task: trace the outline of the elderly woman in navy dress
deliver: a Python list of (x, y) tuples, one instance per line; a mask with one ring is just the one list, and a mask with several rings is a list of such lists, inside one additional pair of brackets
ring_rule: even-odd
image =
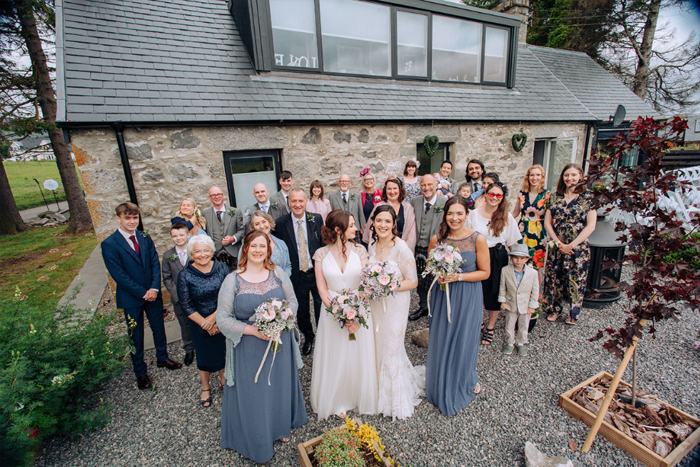
[(226, 338), (226, 351), (225, 386), (222, 406), (221, 439), (220, 445), (222, 449), (233, 449), (242, 455), (259, 463), (269, 462), (274, 454), (273, 442), (277, 440), (289, 441), (291, 429), (305, 425), (307, 418), (303, 394), (297, 371), (302, 365), (297, 339), (293, 332), (285, 331), (281, 334), (282, 347), (275, 355), (274, 366), (270, 354), (266, 358), (257, 383), (255, 377), (268, 345), (269, 338), (260, 333), (254, 323), (254, 312), (259, 305), (272, 298), (288, 301), (291, 311), (296, 315), (298, 304), (290, 279), (281, 268), (271, 262), (272, 248), (269, 237), (264, 232), (253, 230), (245, 236), (239, 268), (228, 276), (221, 288), (217, 313), (217, 324)]

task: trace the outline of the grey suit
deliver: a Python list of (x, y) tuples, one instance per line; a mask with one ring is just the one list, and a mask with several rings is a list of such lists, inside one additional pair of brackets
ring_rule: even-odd
[[(283, 204), (278, 201), (274, 201), (270, 199), (268, 214), (272, 217), (275, 222), (281, 217), (287, 214), (286, 208)], [(255, 212), (259, 210), (263, 210), (258, 202), (246, 208), (244, 216), (245, 221), (246, 231), (247, 233), (247, 225)]]
[(414, 209), (416, 220), (416, 246), (415, 250), (417, 270), (419, 279), (417, 290), (419, 297), (419, 309), (427, 309), (427, 300), (428, 290), (432, 280), (431, 276), (422, 279), (421, 275), (425, 267), (430, 239), (438, 233), (440, 223), (443, 217), (443, 212), (446, 198), (438, 195), (435, 196), (434, 205), (430, 207), (429, 211), (425, 213), (425, 199), (423, 195), (419, 195), (411, 200), (411, 204)]
[(269, 197), (271, 205), (277, 203), (280, 208), (284, 208), (285, 214), (291, 212), (289, 206), (288, 207), (288, 202), (284, 195), (281, 191), (280, 191)]
[(347, 193), (347, 202), (344, 202), (340, 190), (339, 190), (328, 195), (332, 210), (340, 209), (350, 213), (355, 219), (355, 224), (357, 227), (359, 232), (361, 228), (366, 222), (362, 205), (362, 199), (360, 194), (354, 191), (350, 190)]
[[(206, 232), (211, 237), (214, 242), (216, 250), (215, 254), (224, 250), (234, 258), (238, 258), (238, 254), (245, 232), (243, 214), (239, 209), (225, 206), (225, 213), (222, 217), (222, 221), (220, 223), (213, 207), (206, 208), (201, 212), (206, 221)], [(222, 241), (225, 236), (234, 236), (236, 240), (235, 243), (223, 246)]]
[(178, 256), (175, 248), (171, 248), (163, 254), (161, 268), (163, 283), (171, 296), (171, 302), (173, 305), (174, 311), (180, 327), (183, 344), (183, 349), (187, 352), (191, 352), (195, 350), (190, 336), (188, 319), (185, 315), (180, 305), (177, 290), (177, 281), (179, 274), (186, 266), (182, 265)]

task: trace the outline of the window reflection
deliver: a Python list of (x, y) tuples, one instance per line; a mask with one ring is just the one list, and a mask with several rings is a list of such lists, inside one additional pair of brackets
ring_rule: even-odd
[(316, 26), (314, 6), (314, 0), (270, 0), (270, 7), (274, 49), (274, 60), (276, 66), (311, 68), (319, 68), (318, 59), (316, 33)]
[(480, 82), (480, 66), (482, 31), (482, 25), (474, 22), (456, 19), (438, 15), (433, 15), (432, 79), (468, 82)]
[(425, 15), (415, 14), (399, 11), (397, 14), (397, 71), (398, 75), (407, 76), (416, 76), (427, 77), (427, 43), (428, 17)]

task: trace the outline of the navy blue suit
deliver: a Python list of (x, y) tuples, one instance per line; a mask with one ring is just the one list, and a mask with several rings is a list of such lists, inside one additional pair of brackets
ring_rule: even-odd
[[(125, 317), (130, 336), (134, 344), (135, 350), (131, 355), (136, 377), (147, 375), (147, 366), (144, 361), (144, 311), (149, 322), (153, 335), (157, 360), (162, 361), (168, 360), (166, 339), (163, 316), (163, 305), (160, 293), (161, 287), (161, 275), (159, 259), (152, 238), (145, 237), (142, 232), (136, 230), (135, 235), (141, 254), (136, 252), (119, 231), (115, 232), (101, 243), (101, 249), (104, 262), (110, 275), (117, 285), (116, 295), (117, 307), (124, 310)], [(148, 302), (142, 298), (150, 289), (158, 290), (158, 298), (152, 302)]]

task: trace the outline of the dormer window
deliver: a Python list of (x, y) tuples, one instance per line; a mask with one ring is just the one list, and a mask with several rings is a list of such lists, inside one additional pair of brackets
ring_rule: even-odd
[(259, 71), (285, 70), (386, 78), (440, 81), (513, 86), (516, 43), (518, 24), (516, 20), (492, 13), (431, 2), (402, 2), (394, 0), (232, 0), (231, 10), (237, 23), (254, 20), (251, 24), (239, 25), (242, 34), (251, 33), (244, 40)]

